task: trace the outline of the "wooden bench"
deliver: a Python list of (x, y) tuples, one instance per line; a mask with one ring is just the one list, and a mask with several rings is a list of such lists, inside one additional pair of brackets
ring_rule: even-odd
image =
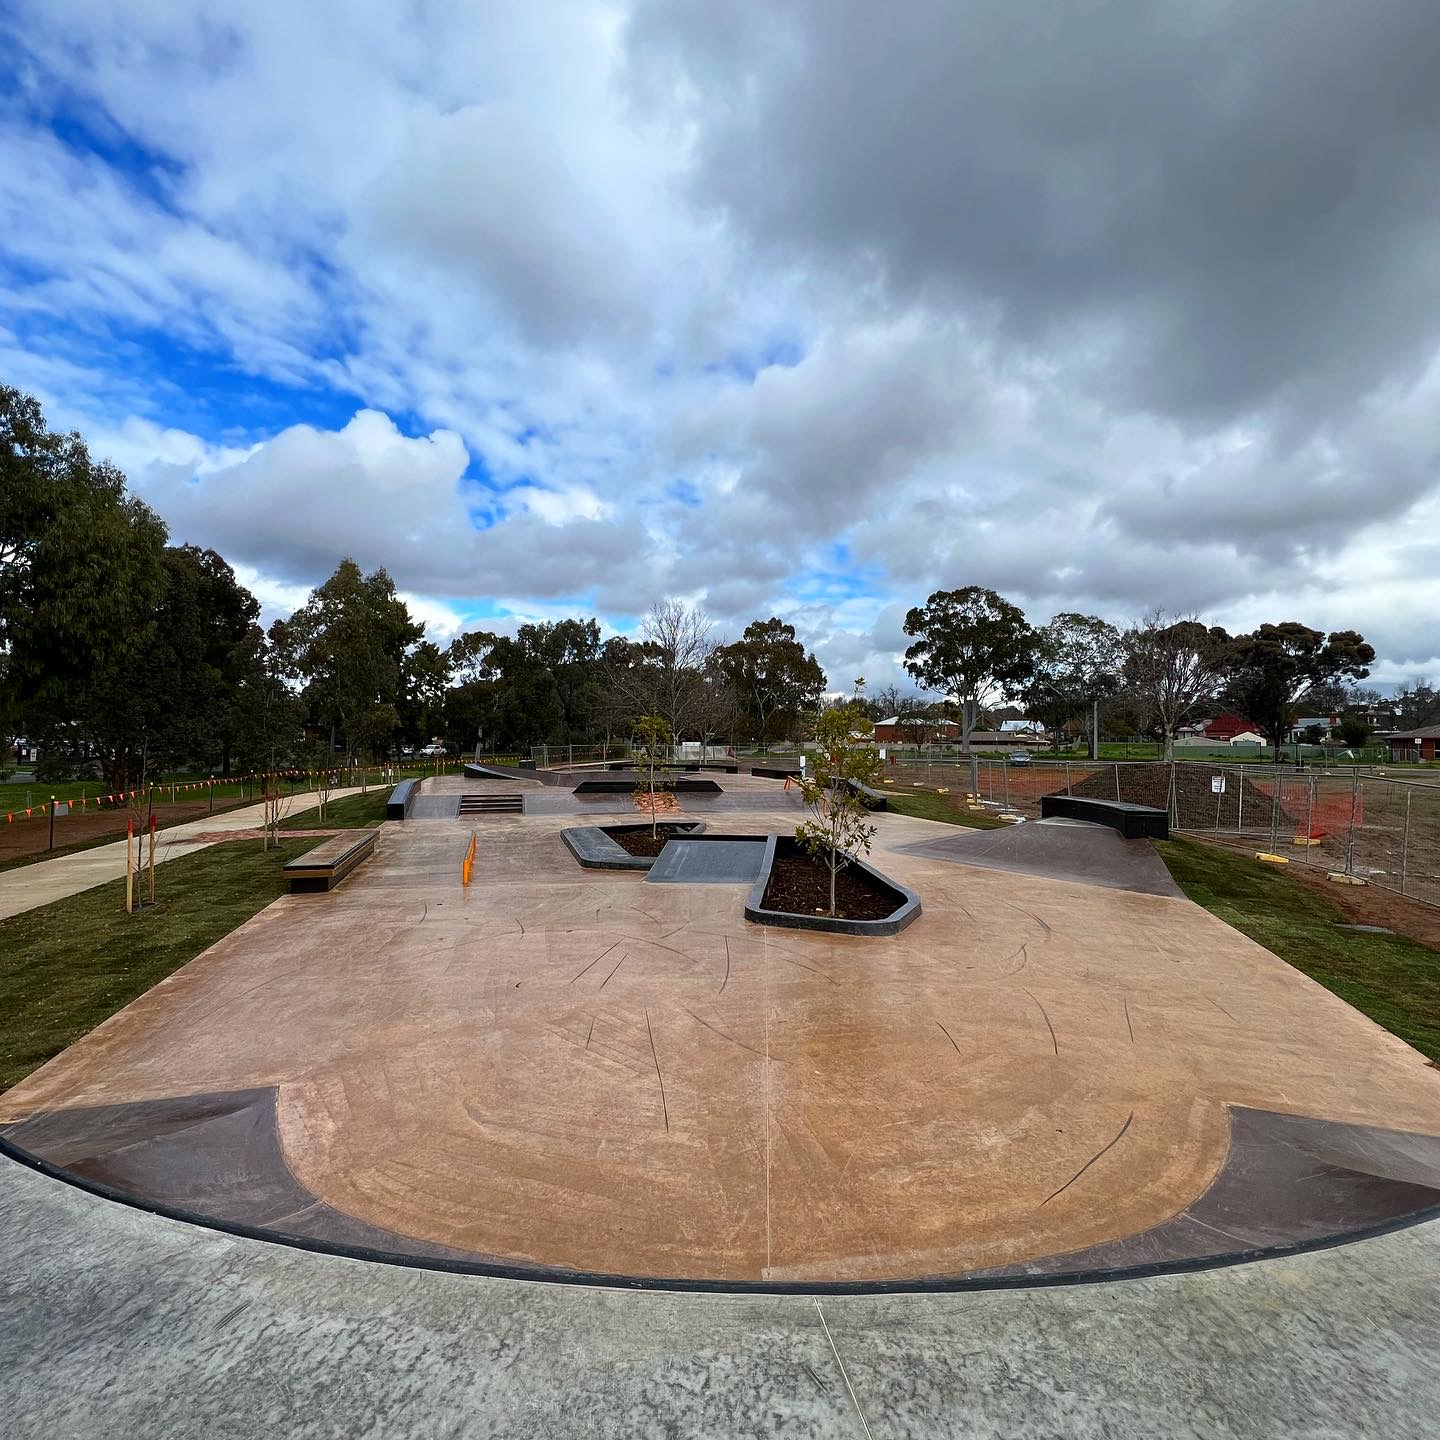
[(328, 838), (311, 850), (285, 864), (282, 871), (292, 894), (329, 891), (375, 851), (378, 838), (377, 829), (345, 831)]

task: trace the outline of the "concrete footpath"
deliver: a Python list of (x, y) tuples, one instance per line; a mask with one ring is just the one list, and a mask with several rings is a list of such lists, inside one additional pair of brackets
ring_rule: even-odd
[[(0, 920), (124, 877), (126, 842), (122, 840), (0, 872)], [(209, 815), (157, 832), (156, 864), (220, 843), (198, 837), (255, 828), (263, 821), (264, 805), (258, 804)], [(297, 795), (286, 819), (314, 810), (319, 803), (312, 793)], [(332, 790), (330, 802), (363, 792), (359, 787)]]
[(1209, 1272), (1107, 1284), (985, 1292), (833, 1299), (642, 1294), (454, 1275), (333, 1257), (194, 1228), (94, 1197), (0, 1157), (0, 1213), (5, 1214), (6, 1262), (0, 1269), (0, 1368), (7, 1439), (280, 1440), (296, 1437), (439, 1440), (443, 1437), (890, 1437), (1236, 1438), (1278, 1440), (1302, 1437), (1431, 1437), (1440, 1407), (1440, 1311), (1433, 1303), (1440, 1258), (1440, 1222), (1324, 1252)]

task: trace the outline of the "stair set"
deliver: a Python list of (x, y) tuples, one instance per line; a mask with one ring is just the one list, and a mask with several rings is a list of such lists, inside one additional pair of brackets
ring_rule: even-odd
[(461, 796), (459, 812), (460, 817), (496, 814), (524, 814), (523, 795), (518, 793), (499, 794), (489, 793), (468, 793)]

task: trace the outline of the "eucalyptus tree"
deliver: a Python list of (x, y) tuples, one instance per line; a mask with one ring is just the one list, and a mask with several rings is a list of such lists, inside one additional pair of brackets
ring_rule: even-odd
[(753, 722), (753, 738), (762, 745), (766, 744), (772, 722), (789, 716), (791, 730), (803, 710), (815, 707), (825, 687), (827, 677), (815, 657), (797, 640), (795, 627), (775, 617), (748, 623), (739, 640), (718, 648), (715, 658), (732, 688), (743, 713)]
[(1293, 621), (1263, 625), (1251, 633), (1235, 637), (1229, 648), (1225, 698), (1270, 739), (1276, 759), (1301, 706), (1317, 691), (1340, 682), (1364, 679), (1375, 656), (1375, 650), (1357, 631), (1322, 632)]
[(1028, 712), (1054, 732), (1082, 714), (1089, 734), (1091, 758), (1099, 758), (1099, 704), (1120, 689), (1123, 648), (1119, 629), (1096, 616), (1063, 611), (1036, 632), (1036, 646), (1032, 674), (1020, 693)]
[(954, 700), (959, 708), (962, 753), (970, 754), (970, 740), (983, 707), (1005, 694), (1019, 691), (1032, 675), (1038, 642), (1022, 611), (992, 590), (973, 586), (933, 593), (924, 606), (910, 609), (904, 623), (904, 633), (915, 639), (905, 653), (905, 667), (921, 686)]
[(383, 567), (366, 576), (352, 559), (346, 558), (289, 621), (298, 670), (306, 682), (306, 692), (322, 725), (342, 741), (348, 764), (353, 766), (361, 752), (385, 743), (399, 725), (406, 655), (424, 633), (424, 627), (414, 621)]

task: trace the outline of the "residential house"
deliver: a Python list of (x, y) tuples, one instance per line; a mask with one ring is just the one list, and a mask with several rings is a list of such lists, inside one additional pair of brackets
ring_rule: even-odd
[(1389, 745), (1391, 761), (1435, 761), (1440, 758), (1440, 724), (1394, 732), (1381, 738)]
[(1226, 711), (1217, 715), (1205, 723), (1203, 733), (1206, 739), (1218, 744), (1228, 744), (1241, 732), (1253, 732), (1254, 728), (1250, 721), (1235, 713)]

